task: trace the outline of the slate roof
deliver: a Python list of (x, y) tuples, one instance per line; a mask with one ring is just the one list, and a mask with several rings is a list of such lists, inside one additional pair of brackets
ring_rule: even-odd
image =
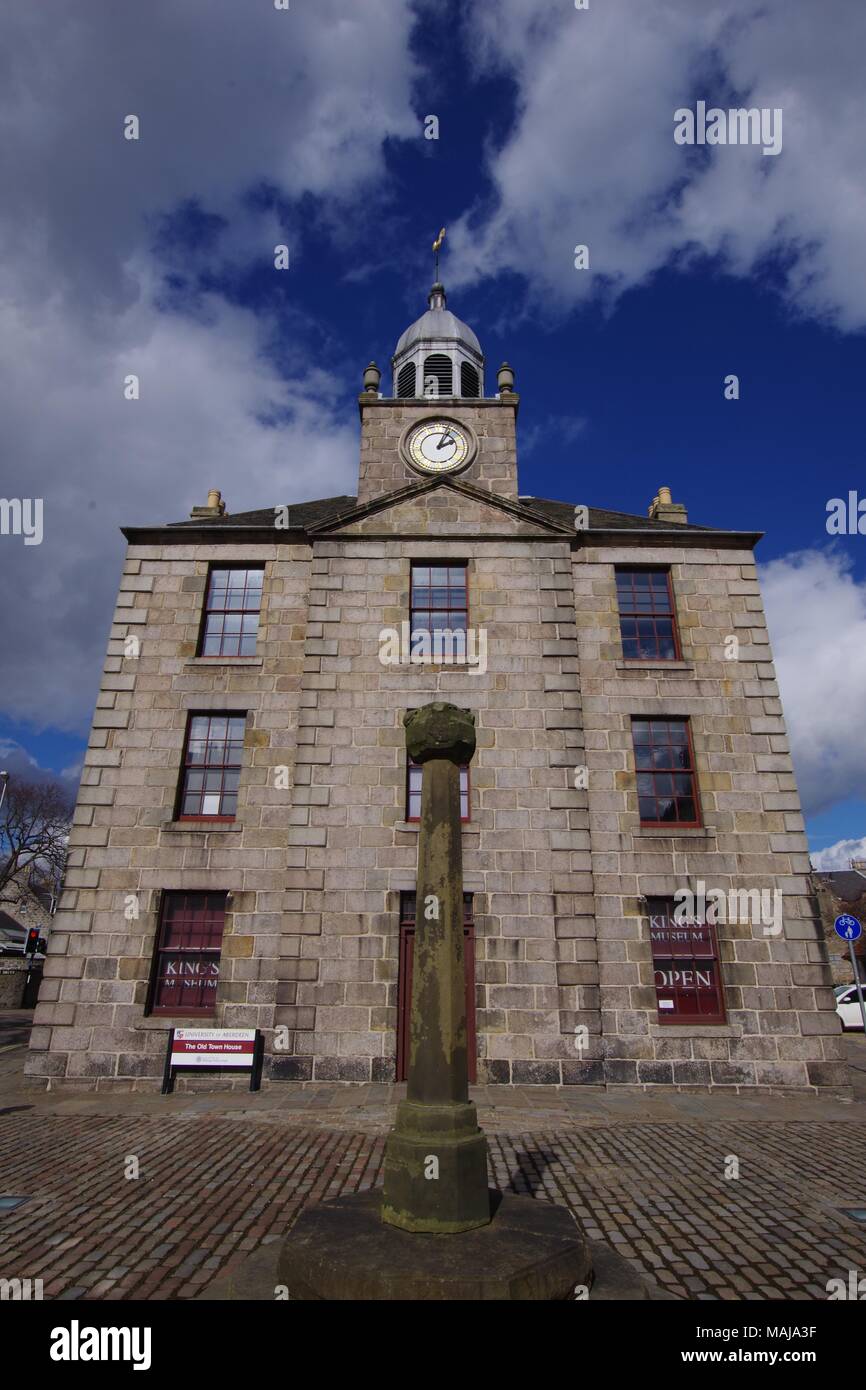
[(857, 901), (866, 891), (866, 875), (854, 870), (820, 872), (819, 877), (827, 882), (837, 898), (844, 902), (852, 903)]
[[(296, 504), (289, 507), (288, 530), (305, 530), (326, 521), (354, 507), (357, 500), (354, 496), (345, 495)], [(243, 527), (262, 527), (274, 529), (275, 507), (205, 518), (195, 518), (169, 524), (171, 529), (185, 528), (198, 530), (203, 526), (220, 528)]]
[[(305, 531), (351, 510), (358, 503), (355, 496), (343, 495), (289, 506), (288, 530)], [(274, 507), (213, 517), (190, 519), (169, 524), (169, 529), (230, 529), (234, 527), (253, 527), (274, 528)], [(589, 530), (628, 529), (648, 531), (673, 529), (671, 523), (605, 509), (589, 507)], [(517, 501), (560, 525), (573, 528), (575, 503), (522, 495)], [(675, 526), (685, 532), (706, 532), (716, 535), (727, 534), (717, 528), (689, 524)]]
[[(686, 531), (701, 531), (718, 532), (719, 528), (667, 522), (601, 508), (589, 507), (589, 530), (612, 529), (670, 530), (673, 526)], [(563, 525), (570, 527), (574, 525), (575, 503), (521, 495), (518, 500), (538, 512)]]

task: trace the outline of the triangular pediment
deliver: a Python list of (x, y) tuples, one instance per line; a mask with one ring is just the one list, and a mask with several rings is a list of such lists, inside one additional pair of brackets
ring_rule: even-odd
[(469, 535), (515, 537), (573, 537), (574, 531), (522, 505), (456, 479), (438, 478), (418, 482), (370, 501), (330, 520), (315, 528), (313, 533), (319, 536), (332, 535), (394, 536)]

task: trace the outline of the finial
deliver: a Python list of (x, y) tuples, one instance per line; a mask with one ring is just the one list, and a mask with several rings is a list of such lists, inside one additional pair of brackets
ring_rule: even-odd
[(437, 286), (439, 283), (439, 253), (446, 235), (446, 230), (443, 226), (433, 244), (432, 249), (434, 253), (434, 265), (435, 269), (434, 278)]
[(514, 392), (514, 373), (508, 362), (503, 362), (498, 371), (497, 378), (500, 393), (511, 394)]

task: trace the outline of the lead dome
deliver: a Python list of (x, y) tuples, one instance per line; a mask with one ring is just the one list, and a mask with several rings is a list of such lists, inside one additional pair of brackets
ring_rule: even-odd
[(484, 357), (477, 337), (472, 329), (448, 309), (444, 285), (437, 281), (428, 294), (428, 309), (400, 336), (392, 361), (394, 396), (400, 398), (424, 397), (429, 398), (477, 398), (483, 396)]

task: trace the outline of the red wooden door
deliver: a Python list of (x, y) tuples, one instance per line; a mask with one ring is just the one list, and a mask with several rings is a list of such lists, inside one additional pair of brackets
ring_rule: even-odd
[[(401, 897), (398, 986), (398, 1010), (396, 1076), (397, 1081), (406, 1081), (408, 1068), (411, 1009), (411, 991), (415, 922), (415, 893), (403, 893)], [(464, 954), (467, 1033), (468, 1075), (470, 1083), (475, 1083), (477, 1072), (477, 1044), (475, 1006), (475, 953), (474, 924), (472, 920), (472, 894), (464, 894)]]

